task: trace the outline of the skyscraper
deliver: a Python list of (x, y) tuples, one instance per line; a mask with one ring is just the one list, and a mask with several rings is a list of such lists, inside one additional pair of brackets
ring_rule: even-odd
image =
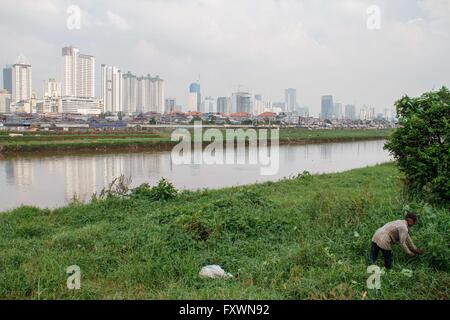
[(8, 91), (4, 89), (0, 89), (0, 114), (3, 113), (9, 113), (10, 111), (10, 105), (11, 95)]
[(201, 112), (206, 113), (216, 113), (217, 111), (217, 107), (216, 100), (211, 97), (205, 97), (204, 102), (203, 100)]
[(123, 76), (124, 81), (123, 86), (123, 91), (124, 111), (130, 113), (144, 113), (153, 112), (163, 114), (165, 105), (164, 94), (164, 80), (157, 76), (152, 78), (150, 75), (137, 77), (129, 72)]
[(199, 82), (195, 82), (197, 83), (191, 83), (189, 90), (189, 98), (188, 107), (190, 111), (200, 111), (201, 109), (201, 100), (202, 102), (201, 95), (201, 88)]
[(129, 72), (123, 75), (122, 89), (123, 103), (122, 102), (124, 112), (132, 114), (138, 112), (137, 106), (138, 92), (138, 86), (137, 77)]
[(175, 111), (176, 109), (176, 99), (174, 98), (166, 98), (165, 101), (165, 112), (170, 113)]
[(101, 91), (102, 95), (104, 112), (108, 112), (115, 113), (123, 112), (122, 89), (122, 73), (120, 69), (114, 66), (107, 66), (103, 64), (101, 66), (102, 81), (101, 84)]
[(297, 96), (296, 89), (292, 88), (289, 88), (285, 90), (285, 96), (286, 112), (294, 112), (296, 108), (297, 104)]
[(54, 79), (47, 79), (49, 80), (44, 80), (43, 97), (46, 98), (58, 98), (62, 96), (62, 87), (60, 82), (58, 82)]
[(345, 119), (348, 120), (356, 120), (356, 109), (354, 105), (346, 105), (345, 108)]
[(231, 99), (228, 97), (218, 97), (217, 102), (217, 112), (219, 113), (230, 114), (231, 110)]
[(333, 107), (334, 109), (333, 96), (331, 95), (324, 95), (326, 96), (322, 96), (321, 107), (321, 118), (324, 119), (331, 120), (333, 117)]
[(12, 66), (8, 65), (6, 65), (4, 69), (3, 67), (3, 88), (6, 90), (11, 94), (12, 92)]
[(32, 68), (29, 62), (24, 55), (20, 55), (17, 59), (15, 63), (12, 68), (12, 94), (11, 98), (12, 102), (27, 101), (31, 100), (32, 94)]
[(252, 96), (250, 93), (246, 92), (237, 92), (232, 94), (232, 113), (240, 113), (242, 112), (251, 114), (253, 110), (252, 109)]
[(340, 102), (336, 102), (334, 105), (333, 114), (333, 118), (336, 119), (342, 119), (342, 103)]
[(365, 105), (363, 105), (360, 110), (360, 119), (363, 120), (373, 120), (375, 116), (375, 109), (367, 106)]
[(64, 47), (62, 50), (62, 54), (64, 62), (63, 91), (64, 96), (70, 97), (95, 98), (95, 58), (89, 55), (81, 54), (77, 48), (69, 47)]

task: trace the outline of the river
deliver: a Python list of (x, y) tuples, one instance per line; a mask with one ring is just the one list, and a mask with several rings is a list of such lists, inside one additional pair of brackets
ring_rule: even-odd
[[(337, 172), (379, 164), (392, 160), (387, 151), (383, 150), (384, 140), (314, 144), (306, 145), (283, 145), (279, 147), (279, 169), (275, 175), (261, 175), (261, 166), (250, 164), (230, 164), (226, 165), (186, 164), (177, 165), (173, 163), (170, 151), (154, 151), (134, 153), (81, 154), (26, 156), (18, 156), (0, 159), (0, 212), (23, 205), (54, 208), (63, 206), (69, 202), (75, 194), (82, 200), (88, 200), (94, 192), (98, 192), (114, 179), (122, 174), (132, 179), (131, 187), (146, 182), (154, 184), (163, 176), (180, 189), (189, 189), (218, 188), (267, 181), (274, 181), (308, 171), (315, 174)], [(237, 157), (246, 154), (237, 151)]]

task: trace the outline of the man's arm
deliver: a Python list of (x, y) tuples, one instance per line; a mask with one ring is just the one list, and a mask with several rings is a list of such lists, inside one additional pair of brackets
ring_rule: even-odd
[[(416, 252), (416, 249), (413, 242), (408, 233), (408, 230), (406, 229), (400, 228), (399, 231), (399, 240), (400, 244), (406, 253), (410, 256), (414, 256), (416, 255), (415, 250)], [(411, 247), (412, 251), (410, 249)]]
[(408, 233), (406, 242), (410, 250), (416, 254), (418, 254), (419, 255), (424, 253), (424, 251), (422, 250), (417, 248), (414, 243), (412, 239)]

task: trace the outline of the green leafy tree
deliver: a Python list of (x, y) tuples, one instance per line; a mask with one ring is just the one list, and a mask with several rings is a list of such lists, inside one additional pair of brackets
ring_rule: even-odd
[(397, 113), (399, 118), (399, 127), (388, 140), (385, 148), (391, 152), (397, 161), (400, 168), (405, 175), (405, 186), (410, 194), (430, 202), (450, 206), (450, 91), (445, 86), (438, 91), (428, 92), (417, 98), (404, 97), (396, 102)]

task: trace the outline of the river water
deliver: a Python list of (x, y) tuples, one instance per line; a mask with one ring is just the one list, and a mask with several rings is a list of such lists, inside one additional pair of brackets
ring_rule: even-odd
[[(249, 164), (208, 165), (204, 164), (173, 164), (170, 151), (154, 151), (134, 153), (124, 152), (125, 153), (26, 156), (22, 156), (0, 159), (0, 211), (11, 209), (23, 204), (51, 208), (65, 206), (75, 195), (82, 200), (88, 200), (94, 192), (98, 192), (114, 179), (122, 174), (132, 179), (132, 187), (148, 181), (152, 186), (163, 176), (180, 189), (189, 189), (218, 188), (267, 181), (274, 181), (308, 171), (315, 174), (337, 172), (379, 164), (392, 160), (387, 151), (383, 150), (385, 140), (370, 141), (300, 145), (284, 145), (279, 147), (279, 168), (274, 175), (262, 175), (261, 165)], [(243, 152), (236, 149), (236, 157), (243, 156), (248, 153), (248, 149)], [(272, 162), (276, 154), (272, 154)]]

